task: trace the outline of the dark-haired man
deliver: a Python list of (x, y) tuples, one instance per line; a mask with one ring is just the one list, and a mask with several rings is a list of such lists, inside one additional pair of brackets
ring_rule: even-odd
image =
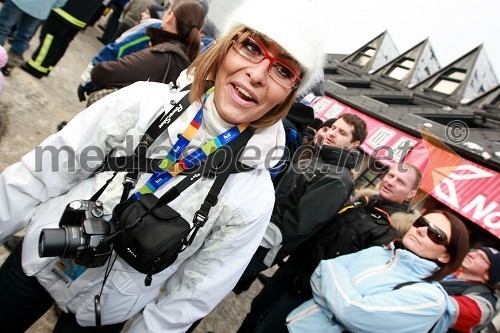
[(355, 167), (359, 154), (357, 149), (367, 136), (366, 122), (358, 116), (353, 114), (343, 114), (337, 119), (328, 120), (321, 125), (314, 137), (313, 145), (302, 145), (291, 159), (296, 162), (289, 165), (280, 177), (276, 187), (276, 200), (270, 222), (260, 246), (233, 291), (238, 294), (248, 289), (260, 272), (278, 263), (288, 255), (311, 235), (333, 218), (352, 193), (354, 186), (351, 170)]

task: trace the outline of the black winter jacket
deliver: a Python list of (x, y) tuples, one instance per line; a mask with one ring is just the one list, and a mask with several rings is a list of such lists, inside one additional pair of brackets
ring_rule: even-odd
[(397, 212), (407, 212), (409, 207), (406, 203), (400, 204), (387, 202), (376, 196), (368, 197), (364, 196), (347, 205), (330, 222), (317, 232), (299, 247), (290, 255), (289, 262), (297, 267), (304, 275), (295, 278), (296, 289), (310, 290), (309, 281), (312, 273), (322, 260), (333, 258), (342, 255), (356, 252), (372, 246), (385, 245), (401, 236), (391, 224), (391, 215)]
[[(276, 201), (269, 229), (278, 228), (281, 235), (281, 244), (273, 263), (279, 262), (288, 255), (335, 216), (337, 212), (346, 202), (353, 191), (354, 183), (350, 170), (355, 167), (359, 155), (359, 151), (350, 151), (328, 146), (324, 146), (319, 152), (319, 156), (312, 159), (301, 160), (289, 167), (276, 187)], [(270, 264), (268, 259), (266, 264)]]

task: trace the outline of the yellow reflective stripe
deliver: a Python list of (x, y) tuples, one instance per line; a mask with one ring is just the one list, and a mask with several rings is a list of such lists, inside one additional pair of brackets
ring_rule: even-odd
[(130, 47), (142, 42), (151, 39), (147, 36), (145, 36), (133, 41), (128, 43), (124, 45), (119, 48), (118, 56), (116, 57), (120, 58), (125, 50)]
[(355, 208), (355, 206), (353, 205), (349, 206), (347, 206), (343, 208), (339, 211), (338, 212), (337, 214), (341, 214), (350, 209)]
[(28, 64), (32, 67), (43, 73), (48, 73), (52, 68), (52, 66), (48, 68), (46, 68), (41, 65), (43, 61), (44, 61), (52, 43), (54, 36), (50, 34), (46, 34), (46, 35), (41, 46), (40, 51), (35, 60), (30, 59), (28, 60)]
[(28, 62), (29, 65), (34, 68), (40, 72), (45, 73), (45, 74), (49, 72), (52, 68), (52, 66), (49, 70), (48, 68), (44, 68), (40, 66), (31, 59), (29, 59)]
[(79, 20), (60, 8), (55, 8), (52, 10), (62, 17), (67, 21), (76, 26), (83, 29), (84, 28), (86, 27), (87, 23), (83, 22), (84, 21)]

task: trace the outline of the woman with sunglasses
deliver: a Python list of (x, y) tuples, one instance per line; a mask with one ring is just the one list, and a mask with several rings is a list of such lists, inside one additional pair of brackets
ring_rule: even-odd
[[(0, 268), (0, 321), (3, 332), (23, 332), (55, 303), (62, 309), (54, 332), (120, 332), (126, 321), (133, 318), (127, 332), (185, 332), (193, 322), (205, 316), (231, 291), (261, 241), (271, 216), (274, 200), (274, 189), (268, 169), (279, 160), (286, 140), (281, 122), (298, 92), (308, 91), (323, 66), (322, 28), (309, 0), (292, 5), (284, 0), (247, 0), (228, 19), (226, 33), (205, 53), (199, 56), (177, 81), (179, 88), (191, 84), (190, 91), (172, 89), (168, 85), (151, 82), (137, 82), (107, 96), (80, 113), (60, 131), (44, 141), (38, 149), (25, 155), (22, 161), (7, 168), (0, 176), (0, 241), (27, 226), (26, 237)], [(57, 228), (65, 207), (74, 200), (91, 198), (110, 178), (113, 172), (93, 173), (99, 163), (96, 156), (107, 156), (114, 147), (114, 156), (129, 155), (152, 122), (163, 131), (146, 152), (148, 158), (161, 160), (160, 169), (141, 171), (129, 198), (136, 199), (152, 192), (159, 197), (175, 184), (189, 177), (189, 168), (176, 175), (184, 167), (219, 148), (246, 128), (253, 134), (239, 159), (240, 171), (228, 176), (204, 225), (171, 265), (154, 275), (149, 286), (145, 284), (146, 275), (137, 271), (120, 255), (107, 266), (89, 268), (55, 257), (38, 257), (39, 232), (45, 228)], [(214, 182), (214, 177), (202, 177), (168, 204), (192, 226), (195, 214), (202, 204)], [(124, 194), (122, 182), (131, 183), (120, 170), (100, 196), (104, 217), (107, 219)], [(185, 95), (190, 97), (187, 106), (176, 105)], [(53, 157), (50, 152), (62, 150), (73, 153)], [(102, 327), (96, 327), (99, 307)], [(174, 112), (180, 116), (169, 123)]]
[(468, 231), (462, 221), (453, 214), (443, 211), (431, 211), (416, 220), (401, 241), (395, 241), (385, 247), (373, 247), (356, 253), (322, 261), (310, 279), (314, 298), (294, 310), (287, 318), (288, 331), (293, 333), (306, 332), (310, 333), (319, 332), (396, 332), (401, 333), (446, 332), (455, 307), (447, 294), (437, 281), (453, 272), (459, 267), (469, 248), (469, 240)]

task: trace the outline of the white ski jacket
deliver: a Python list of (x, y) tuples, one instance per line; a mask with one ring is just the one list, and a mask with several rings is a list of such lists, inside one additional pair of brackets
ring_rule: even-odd
[[(61, 131), (49, 137), (39, 146), (24, 156), (21, 161), (5, 169), (0, 176), (0, 243), (15, 232), (27, 227), (23, 247), (22, 266), (27, 275), (36, 277), (52, 296), (61, 309), (74, 313), (81, 326), (95, 326), (94, 296), (99, 294), (104, 276), (105, 267), (87, 268), (74, 280), (62, 277), (55, 266), (59, 258), (40, 258), (38, 254), (39, 235), (42, 228), (57, 228), (62, 212), (68, 203), (77, 199), (89, 199), (110, 177), (113, 172), (102, 172), (91, 178), (92, 171), (113, 147), (118, 155), (130, 155), (150, 123), (165, 109), (170, 109), (184, 94), (159, 83), (138, 82), (105, 97), (80, 113)], [(256, 169), (231, 175), (220, 192), (217, 205), (211, 209), (208, 221), (196, 236), (191, 246), (181, 253), (175, 263), (153, 277), (151, 287), (144, 284), (145, 275), (136, 271), (121, 259), (117, 259), (105, 284), (101, 300), (103, 325), (122, 322), (135, 316), (129, 332), (185, 332), (194, 321), (207, 315), (233, 288), (259, 244), (269, 221), (274, 201), (274, 192), (268, 168), (280, 159), (276, 147), (284, 146), (285, 136), (281, 122), (269, 128), (257, 130), (248, 143), (242, 162)], [(200, 179), (169, 204), (190, 223), (213, 183), (213, 179)], [(164, 157), (199, 109), (200, 103), (194, 103), (159, 137), (148, 151), (149, 158)], [(197, 147), (231, 127), (217, 116), (212, 95), (206, 101), (202, 126), (190, 144)], [(114, 206), (120, 201), (124, 172), (118, 174), (99, 199), (103, 202), (106, 216), (110, 215)], [(177, 176), (154, 193), (159, 197), (185, 176)], [(150, 174), (141, 174), (133, 193), (149, 179)], [(182, 86), (189, 80), (183, 72), (178, 85)]]

